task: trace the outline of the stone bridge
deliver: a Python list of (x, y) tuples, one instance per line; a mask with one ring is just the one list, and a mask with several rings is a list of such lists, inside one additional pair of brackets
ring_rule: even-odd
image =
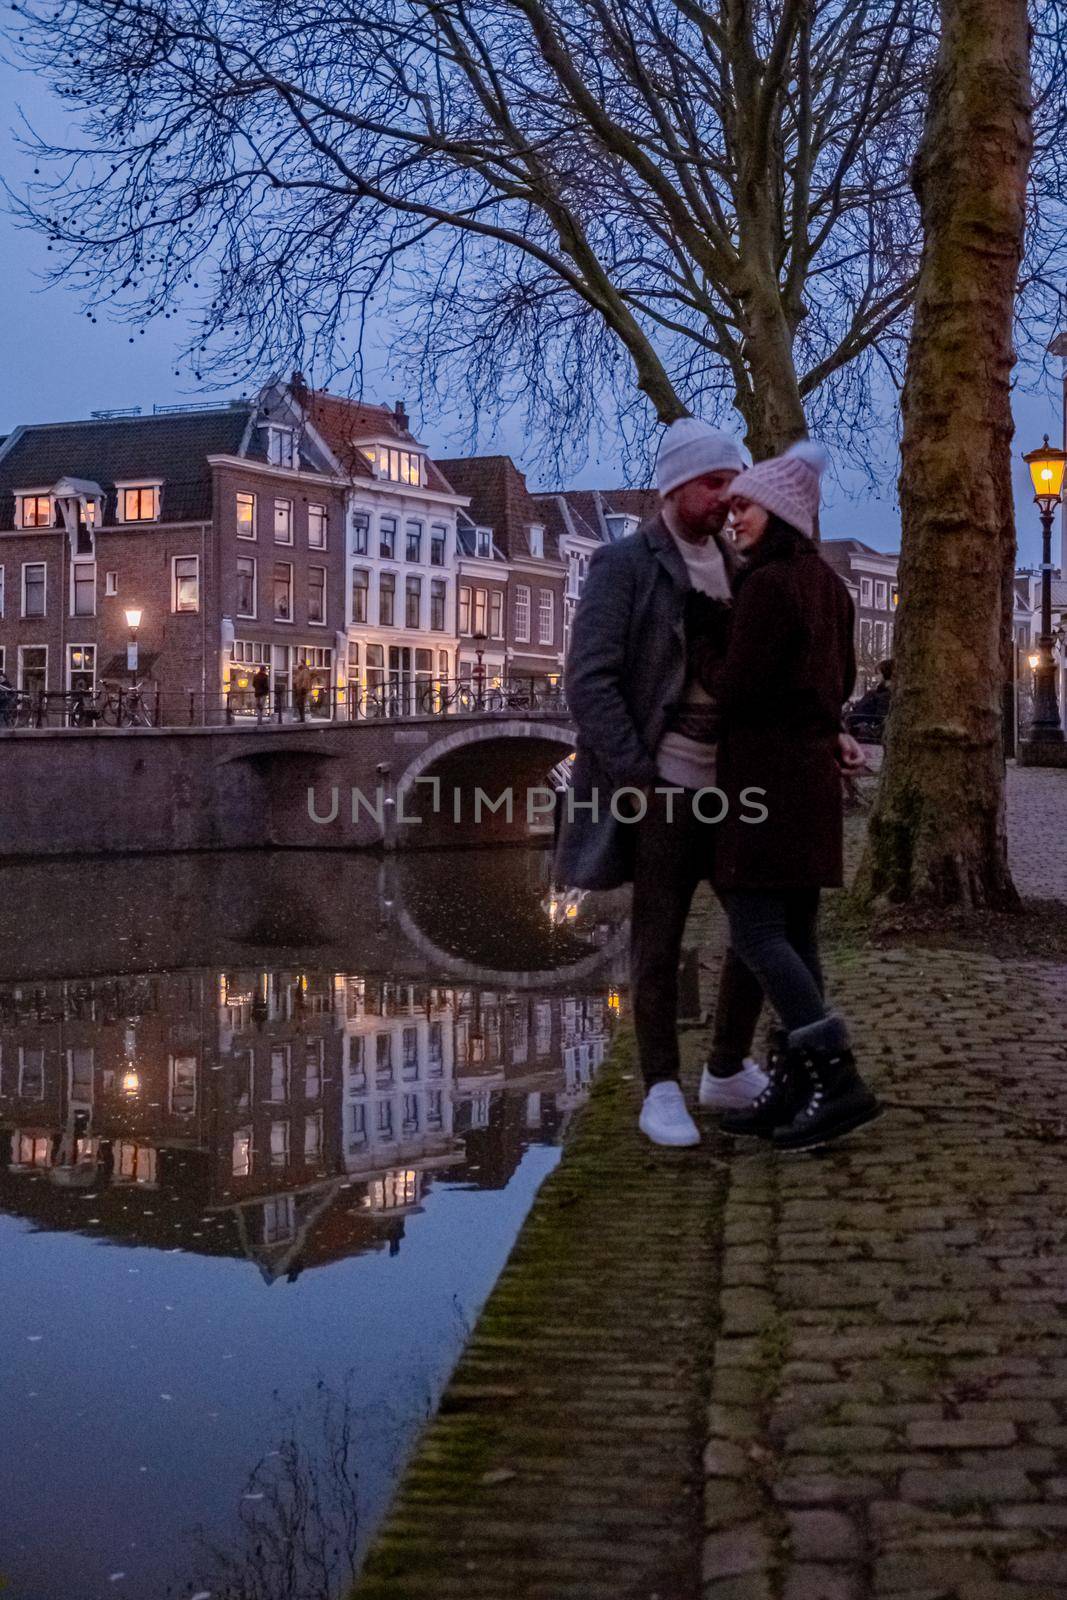
[(518, 842), (552, 836), (552, 770), (573, 751), (574, 731), (565, 711), (490, 712), (339, 724), (230, 727), (12, 730), (0, 733), (0, 858), (242, 848), (419, 848)]

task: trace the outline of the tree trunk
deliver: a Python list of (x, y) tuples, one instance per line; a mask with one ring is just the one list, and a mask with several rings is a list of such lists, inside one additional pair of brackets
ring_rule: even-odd
[(1013, 906), (1018, 902), (1007, 865), (1003, 750), (1004, 594), (1014, 566), (1015, 544), (1010, 480), (1012, 321), (1023, 235), (1027, 176), (1032, 147), (1027, 0), (941, 0), (942, 38), (914, 180), (924, 227), (924, 245), (903, 399), (901, 597), (885, 762), (858, 886), (866, 898), (968, 908)]

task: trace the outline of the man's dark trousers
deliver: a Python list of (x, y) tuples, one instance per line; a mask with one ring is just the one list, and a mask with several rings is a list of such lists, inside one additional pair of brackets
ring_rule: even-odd
[[(699, 820), (693, 809), (693, 791), (675, 791), (669, 795), (652, 792), (644, 818), (632, 824), (635, 836), (631, 947), (631, 986), (635, 1029), (645, 1086), (680, 1075), (677, 1027), (678, 971), (685, 928), (697, 884), (711, 876), (716, 824)], [(741, 1065), (751, 1046), (764, 996), (758, 982), (736, 957), (728, 953), (723, 967), (716, 1010), (714, 1040), (711, 1055), (713, 1069), (726, 1072)], [(704, 795), (701, 808), (710, 818), (720, 807), (714, 795)]]

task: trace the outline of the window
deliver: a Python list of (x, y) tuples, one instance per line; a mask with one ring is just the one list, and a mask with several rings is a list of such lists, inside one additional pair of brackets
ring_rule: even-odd
[(860, 655), (869, 661), (873, 653), (873, 624), (871, 618), (861, 618), (859, 625)]
[(487, 591), (481, 587), (474, 591), (473, 628), (473, 633), (483, 635), (487, 634)]
[(291, 501), (286, 499), (274, 499), (274, 543), (289, 545), (293, 544), (293, 506)]
[(503, 593), (499, 590), (493, 590), (490, 595), (490, 623), (489, 632), (493, 638), (503, 638), (504, 633), (503, 612)]
[(493, 551), (493, 539), (492, 530), (487, 528), (477, 528), (476, 533), (476, 553), (478, 557), (491, 560)]
[(271, 464), (292, 469), (297, 463), (293, 429), (272, 427), (268, 431), (268, 459)]
[[(270, 1165), (275, 1168), (284, 1167), (288, 1164), (289, 1156), (289, 1149), (290, 1127), (288, 1121), (278, 1120), (272, 1122), (270, 1133)], [(283, 1196), (282, 1201), (291, 1200), (291, 1196)], [(266, 1206), (271, 1207), (274, 1203), (267, 1201)]]
[(172, 599), (172, 610), (176, 613), (198, 612), (199, 608), (199, 557), (194, 555), (173, 557)]
[(272, 1046), (270, 1060), (270, 1086), (269, 1099), (271, 1103), (281, 1104), (288, 1102), (290, 1089), (290, 1055), (289, 1046), (284, 1044)]
[(876, 656), (880, 660), (885, 659), (887, 652), (887, 625), (885, 621), (881, 620), (874, 623), (874, 648)]
[(405, 529), (406, 537), (406, 560), (410, 563), (421, 563), (422, 539), (422, 524), (416, 521), (408, 521)]
[(392, 1083), (393, 1076), (392, 1053), (392, 1035), (388, 1033), (378, 1033), (376, 1037), (376, 1064), (377, 1084), (378, 1088), (387, 1087)]
[(893, 610), (897, 609), (899, 602), (899, 590), (897, 584), (892, 584), (890, 592), (890, 605)]
[(392, 627), (394, 623), (395, 599), (395, 574), (382, 572), (379, 576), (379, 625)]
[(445, 580), (432, 578), (430, 586), (430, 629), (442, 632), (446, 627), (445, 614), (447, 587)]
[(237, 561), (237, 582), (236, 611), (238, 616), (253, 618), (257, 616), (256, 597), (256, 562), (254, 558), (239, 557)]
[(366, 569), (354, 568), (352, 574), (352, 624), (365, 624), (368, 619), (368, 604), (369, 574)]
[(73, 691), (92, 691), (95, 685), (95, 646), (71, 644), (68, 648), (67, 659), (67, 688)]
[(71, 573), (71, 616), (82, 617), (94, 616), (96, 611), (96, 569), (94, 563), (77, 562), (72, 564)]
[(322, 504), (311, 503), (308, 507), (308, 543), (310, 548), (324, 550), (327, 545), (327, 508)]
[(197, 1059), (195, 1055), (170, 1057), (169, 1066), (169, 1086), (170, 1110), (173, 1115), (187, 1118), (195, 1115), (197, 1095)]
[(405, 586), (405, 627), (417, 630), (421, 624), (421, 600), (422, 582), (420, 577), (408, 575)]
[(308, 570), (308, 624), (326, 625), (326, 568), (311, 565)]
[(530, 642), (530, 612), (531, 592), (528, 586), (518, 585), (515, 590), (514, 619), (515, 638), (517, 642)]
[(157, 515), (157, 501), (158, 489), (153, 486), (123, 487), (120, 492), (121, 506), (121, 520), (125, 522), (148, 521), (155, 520)]
[(419, 453), (407, 450), (375, 445), (366, 448), (365, 452), (377, 477), (418, 486), (425, 484), (423, 458)]
[(254, 493), (241, 492), (236, 494), (236, 529), (238, 538), (255, 539), (256, 535), (255, 515), (256, 509), (256, 497)]
[(860, 582), (860, 605), (864, 607), (871, 607), (873, 602), (873, 580), (869, 577), (861, 577)]
[(323, 1115), (321, 1111), (305, 1117), (304, 1138), (304, 1156), (305, 1162), (314, 1162), (321, 1157), (323, 1146)]
[(471, 612), (472, 592), (469, 586), (461, 586), (459, 590), (459, 633), (470, 635), (471, 629)]
[(396, 518), (392, 516), (381, 516), (379, 524), (379, 556), (389, 560), (395, 558), (397, 531), (398, 524)]
[(276, 562), (274, 566), (273, 591), (274, 597), (274, 616), (277, 621), (289, 622), (293, 621), (292, 608), (292, 591), (293, 571), (291, 563)]
[(353, 553), (362, 555), (367, 553), (369, 542), (369, 515), (363, 511), (353, 511), (352, 516), (352, 545)]
[(321, 1096), (322, 1090), (324, 1055), (324, 1040), (320, 1038), (306, 1040), (305, 1061), (305, 1075), (304, 1096), (306, 1100), (318, 1100)]
[(20, 1098), (29, 1099), (42, 1099), (44, 1094), (44, 1048), (19, 1046), (19, 1069), (18, 1092)]
[(887, 609), (888, 590), (886, 581), (876, 581), (874, 586), (875, 598), (875, 605), (876, 609), (883, 610)]
[(33, 699), (42, 691), (47, 689), (48, 663), (48, 646), (18, 646), (18, 680), (17, 687)]
[(233, 1142), (231, 1171), (234, 1178), (247, 1177), (251, 1174), (252, 1158), (252, 1129), (247, 1128), (234, 1131)]
[(539, 594), (538, 625), (538, 644), (552, 644), (554, 637), (554, 597), (552, 591), (547, 589), (540, 589)]
[(445, 562), (445, 555), (447, 531), (442, 525), (432, 525), (430, 532), (430, 564), (436, 566), (443, 566)]
[(46, 614), (46, 593), (47, 563), (29, 563), (22, 566), (22, 617), (27, 618), (43, 618)]
[(531, 525), (528, 531), (529, 539), (529, 546), (531, 557), (542, 558), (544, 553), (544, 530), (542, 525)]
[(50, 495), (33, 495), (20, 497), (20, 525), (24, 528), (42, 527), (51, 528), (53, 520), (52, 501)]
[(105, 574), (105, 597), (115, 597), (118, 593), (118, 572), (115, 570), (108, 570)]

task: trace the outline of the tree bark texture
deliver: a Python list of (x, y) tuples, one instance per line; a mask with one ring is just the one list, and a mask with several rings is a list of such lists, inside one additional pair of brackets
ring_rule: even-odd
[(914, 180), (924, 226), (924, 243), (903, 398), (901, 606), (895, 636), (894, 688), (884, 766), (858, 886), (866, 898), (963, 908), (1008, 907), (1018, 904), (1007, 864), (1003, 749), (1004, 598), (1014, 567), (1015, 541), (1010, 479), (1012, 324), (1022, 250), (1027, 177), (1033, 144), (1027, 0), (941, 0), (942, 39)]

